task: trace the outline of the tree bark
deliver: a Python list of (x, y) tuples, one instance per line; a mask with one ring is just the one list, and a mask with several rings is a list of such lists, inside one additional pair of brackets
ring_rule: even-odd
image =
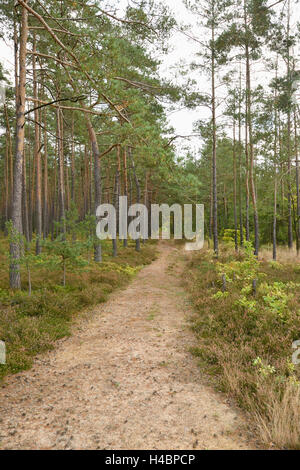
[[(19, 80), (17, 94), (16, 121), (16, 149), (14, 167), (13, 196), (12, 199), (12, 223), (14, 231), (19, 238), (22, 234), (22, 188), (23, 166), (23, 161), (25, 129), (25, 110), (26, 88), (26, 48), (28, 36), (28, 11), (23, 7), (22, 9), (20, 43), (19, 64)], [(21, 252), (21, 245), (19, 241), (13, 239), (10, 244), (10, 287), (13, 289), (21, 289), (21, 284), (20, 267), (19, 263)]]
[(245, 47), (246, 69), (246, 100), (247, 104), (246, 109), (247, 120), (249, 135), (249, 179), (251, 196), (253, 208), (254, 218), (255, 249), (255, 255), (258, 256), (259, 250), (259, 223), (257, 205), (257, 200), (255, 184), (254, 177), (254, 147), (253, 140), (252, 117), (252, 98), (251, 81), (250, 58), (250, 50), (248, 42), (248, 36), (249, 32), (248, 27), (248, 22), (246, 6), (246, 2), (244, 2), (244, 22), (245, 32), (247, 36), (246, 41)]
[(213, 230), (214, 252), (217, 257), (219, 252), (218, 239), (218, 216), (217, 173), (217, 141), (216, 118), (216, 109), (215, 68), (215, 5), (215, 1), (213, 0), (212, 5), (212, 15), (211, 38), (211, 72), (212, 106), (212, 159), (213, 181)]
[(46, 239), (48, 235), (49, 226), (48, 222), (49, 212), (48, 187), (48, 152), (47, 129), (47, 112), (45, 108), (44, 113), (44, 186), (43, 190), (44, 190), (43, 196), (44, 194), (43, 209), (43, 235), (44, 239)]
[(235, 135), (236, 126), (235, 117), (233, 120), (233, 166), (234, 188), (234, 216), (235, 238), (235, 250), (237, 253), (238, 249), (238, 228), (237, 207), (237, 172), (236, 151), (236, 133)]
[(63, 125), (62, 120), (61, 111), (58, 107), (57, 112), (57, 120), (58, 142), (58, 150), (59, 172), (59, 204), (60, 212), (59, 217), (62, 224), (62, 231), (64, 238), (66, 234), (65, 204), (65, 193), (64, 170), (64, 151), (62, 141), (62, 136), (63, 132), (62, 131)]
[[(101, 203), (101, 176), (100, 161), (99, 156), (100, 154), (96, 134), (90, 119), (87, 114), (85, 114), (86, 122), (87, 127), (92, 148), (93, 155), (94, 159), (94, 179), (95, 201), (95, 205), (94, 210), (95, 216), (98, 207)], [(95, 262), (100, 263), (102, 260), (102, 256), (100, 240), (96, 242), (94, 248), (94, 258)]]
[[(292, 192), (291, 169), (291, 102), (288, 103), (287, 122), (287, 146), (288, 168), (288, 245), (289, 249), (293, 249), (293, 234), (292, 211)], [(291, 96), (291, 81), (290, 46), (289, 42), (290, 40), (290, 0), (288, 0), (287, 25), (287, 36), (286, 40), (287, 46), (287, 68), (288, 90), (289, 101), (290, 100)]]
[[(36, 238), (36, 253), (38, 256), (41, 252), (42, 224), (42, 209), (41, 186), (41, 153), (40, 134), (40, 130), (39, 125), (40, 115), (39, 110), (35, 110), (34, 113), (35, 127), (34, 154), (34, 158), (36, 170), (36, 177), (35, 200), (35, 216)], [(36, 57), (34, 54), (32, 57), (33, 83), (33, 95), (35, 99), (38, 99), (37, 83), (36, 70)], [(36, 37), (34, 33), (33, 44), (33, 52), (36, 52)]]
[(297, 115), (295, 110), (294, 112), (294, 122), (295, 144), (295, 149), (296, 171), (296, 196), (297, 200), (296, 219), (297, 221), (296, 226), (296, 230), (298, 234), (297, 239), (297, 255), (299, 255), (300, 249), (300, 242), (299, 244), (300, 238), (300, 190), (299, 186), (300, 182), (299, 167), (299, 152), (298, 141), (297, 120)]
[[(130, 147), (129, 152), (133, 173), (136, 189), (136, 203), (139, 204), (140, 204), (141, 200), (141, 189), (138, 177), (136, 172), (134, 160), (131, 149)], [(141, 238), (138, 238), (135, 243), (136, 246), (135, 247), (136, 251), (139, 252), (141, 248), (140, 239)]]

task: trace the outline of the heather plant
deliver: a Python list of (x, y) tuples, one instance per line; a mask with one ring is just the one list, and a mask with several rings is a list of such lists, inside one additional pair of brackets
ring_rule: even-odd
[[(299, 274), (296, 265), (282, 263), (279, 270), (267, 261), (263, 261), (254, 256), (251, 244), (246, 244), (245, 251), (235, 255), (225, 244), (224, 251), (221, 244), (220, 256), (222, 263), (213, 261), (210, 251), (205, 251), (194, 256), (188, 267), (188, 275), (186, 279), (195, 305), (199, 313), (192, 320), (192, 326), (197, 338), (198, 344), (192, 351), (197, 357), (202, 368), (212, 376), (218, 388), (236, 398), (238, 404), (249, 412), (253, 416), (263, 439), (268, 439), (276, 445), (292, 448), (299, 448), (299, 409), (300, 372), (299, 365), (292, 363), (293, 343), (299, 339), (300, 325), (299, 307), (300, 303)], [(259, 279), (256, 295), (253, 297), (252, 278)], [(228, 289), (225, 293), (220, 290), (225, 272)]]

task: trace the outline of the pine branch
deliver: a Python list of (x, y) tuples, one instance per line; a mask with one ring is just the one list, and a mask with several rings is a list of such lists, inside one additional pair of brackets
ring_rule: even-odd
[[(80, 62), (74, 53), (66, 46), (62, 42), (57, 36), (53, 30), (44, 19), (43, 17), (30, 7), (22, 0), (17, 0), (19, 4), (23, 6), (27, 11), (37, 18), (59, 46), (74, 59), (79, 68), (84, 74), (88, 79), (90, 81), (97, 86), (98, 86), (94, 79), (85, 71)], [(126, 116), (125, 116), (118, 110), (116, 105), (103, 93), (100, 94), (105, 100), (118, 114), (122, 119), (128, 123), (130, 123)]]

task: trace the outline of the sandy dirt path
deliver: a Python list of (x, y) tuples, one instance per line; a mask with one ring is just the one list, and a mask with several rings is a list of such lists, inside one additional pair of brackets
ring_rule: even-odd
[(192, 312), (187, 296), (181, 284), (180, 274), (183, 254), (177, 248), (161, 243), (160, 248), (160, 257), (151, 265), (143, 269), (127, 288), (112, 295), (107, 303), (96, 308), (88, 318), (82, 319), (74, 329), (74, 335), (60, 342), (55, 350), (36, 359), (33, 369), (8, 378), (5, 387), (0, 390), (0, 449), (181, 449), (247, 449), (255, 448), (244, 416), (203, 381), (196, 361), (187, 350), (196, 343), (187, 321)]

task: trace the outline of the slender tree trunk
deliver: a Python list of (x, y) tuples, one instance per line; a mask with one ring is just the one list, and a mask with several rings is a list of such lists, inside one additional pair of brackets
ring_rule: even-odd
[(250, 236), (249, 215), (249, 202), (250, 198), (249, 183), (249, 156), (248, 135), (248, 120), (247, 116), (248, 112), (248, 107), (246, 102), (246, 111), (245, 132), (245, 146), (246, 168), (246, 180), (245, 178), (246, 186), (246, 219), (245, 223), (246, 227), (246, 241), (250, 241)]
[(44, 112), (44, 187), (44, 191), (43, 196), (44, 194), (43, 209), (43, 235), (44, 239), (46, 239), (48, 235), (48, 223), (49, 211), (48, 188), (48, 151), (47, 128), (47, 112), (45, 107)]
[[(149, 214), (148, 196), (148, 184), (149, 174), (146, 170), (145, 179), (144, 197), (144, 204), (146, 208), (147, 206), (148, 214)], [(143, 237), (143, 243), (144, 245), (146, 241)]]
[(225, 229), (228, 228), (228, 208), (227, 195), (226, 186), (225, 182), (223, 186), (224, 188), (224, 194), (223, 198), (224, 206), (224, 227)]
[(215, 4), (214, 0), (213, 1), (212, 21), (211, 38), (211, 77), (212, 99), (212, 158), (213, 180), (213, 229), (214, 251), (217, 257), (219, 252), (218, 241), (218, 210), (217, 187), (217, 140), (216, 117), (216, 105), (215, 82), (215, 22), (214, 24), (215, 16)]
[(28, 208), (29, 230), (29, 235), (30, 241), (32, 241), (33, 229), (33, 202), (32, 197), (33, 195), (32, 188), (34, 185), (34, 163), (32, 162), (31, 151), (31, 129), (29, 125), (28, 128), (28, 139), (29, 143), (27, 147), (28, 172)]
[(236, 150), (236, 136), (235, 132), (236, 128), (235, 117), (233, 120), (233, 165), (234, 187), (234, 216), (235, 238), (235, 250), (237, 253), (238, 249), (238, 227), (237, 206), (237, 171)]
[(251, 82), (250, 59), (250, 52), (248, 35), (249, 35), (248, 23), (247, 10), (246, 2), (244, 0), (244, 26), (246, 35), (247, 35), (245, 47), (246, 69), (246, 100), (247, 104), (246, 109), (247, 120), (249, 135), (249, 177), (250, 189), (252, 201), (254, 217), (255, 246), (255, 255), (258, 256), (259, 248), (259, 223), (257, 205), (257, 200), (255, 184), (254, 177), (254, 146), (253, 141), (252, 118), (252, 97)]
[[(291, 250), (293, 247), (293, 234), (292, 211), (292, 192), (291, 169), (291, 105), (292, 104), (288, 103), (287, 124), (287, 145), (288, 167), (288, 246)], [(287, 27), (287, 36), (286, 40), (287, 44), (287, 73), (288, 81), (289, 99), (291, 96), (291, 81), (290, 46), (289, 42), (290, 40), (290, 0), (288, 0)]]
[[(134, 179), (136, 188), (136, 203), (139, 204), (140, 204), (141, 200), (141, 189), (139, 180), (137, 176), (134, 159), (132, 154), (131, 147), (129, 151), (130, 152), (130, 156), (131, 164), (133, 172)], [(136, 241), (136, 251), (139, 252), (141, 248), (140, 242), (140, 238), (139, 237)]]
[(10, 201), (9, 194), (9, 154), (8, 139), (7, 130), (6, 133), (6, 141), (5, 160), (5, 167), (4, 178), (5, 196), (4, 194), (5, 200), (5, 223), (9, 222), (8, 221), (9, 199)]
[[(35, 207), (35, 213), (36, 239), (36, 253), (38, 256), (41, 252), (42, 224), (42, 209), (41, 186), (41, 153), (40, 134), (40, 130), (39, 125), (40, 115), (39, 110), (36, 109), (34, 112), (35, 126), (35, 134), (34, 157), (36, 170)], [(33, 70), (33, 93), (34, 99), (38, 99), (37, 83), (36, 70), (36, 37), (34, 32), (33, 45), (32, 68)]]
[(276, 261), (277, 259), (277, 175), (276, 166), (275, 164), (274, 173), (274, 207), (273, 226), (273, 260)]
[(86, 216), (89, 212), (89, 190), (90, 186), (89, 177), (89, 164), (87, 146), (86, 144), (84, 147), (84, 184), (83, 188), (84, 194), (84, 213)]
[[(95, 205), (94, 212), (96, 216), (97, 207), (101, 205), (101, 176), (99, 154), (100, 156), (99, 149), (96, 134), (90, 119), (86, 113), (86, 122), (91, 144), (94, 160), (94, 178), (95, 200)], [(102, 254), (100, 241), (97, 240), (94, 247), (94, 258), (95, 262), (100, 263), (102, 260)], [(96, 219), (96, 224), (98, 222)]]
[(297, 122), (297, 118), (296, 111), (294, 111), (294, 121), (295, 143), (295, 149), (296, 171), (296, 194), (297, 200), (296, 219), (297, 223), (296, 224), (296, 230), (298, 234), (297, 239), (297, 256), (299, 255), (300, 249), (300, 242), (299, 244), (300, 238), (300, 190), (299, 186), (300, 182), (299, 167), (299, 154), (298, 139)]
[[(124, 150), (123, 155), (124, 177), (124, 196), (128, 197), (128, 183), (127, 164), (127, 151), (125, 146)], [(124, 247), (127, 247), (128, 245), (128, 240), (126, 237), (123, 242)], [(126, 214), (127, 219), (126, 222), (126, 227), (128, 227), (128, 218)]]
[(6, 148), (5, 171), (5, 221), (7, 222), (9, 217), (9, 213), (11, 204), (11, 198), (13, 186), (13, 175), (12, 168), (13, 158), (12, 145), (11, 132), (7, 107), (8, 106), (4, 105), (4, 111), (6, 126)]
[(240, 72), (240, 77), (239, 100), (239, 111), (238, 124), (239, 130), (238, 130), (239, 152), (239, 159), (238, 157), (239, 165), (239, 219), (240, 241), (240, 246), (244, 246), (244, 235), (243, 218), (242, 195), (242, 149), (241, 126), (242, 126), (241, 119), (241, 102), (242, 98), (241, 93), (241, 70)]
[(65, 193), (64, 170), (64, 153), (62, 137), (63, 133), (62, 112), (59, 106), (57, 109), (57, 119), (58, 141), (58, 150), (59, 172), (59, 204), (60, 212), (59, 217), (62, 222), (62, 231), (64, 238), (66, 234), (65, 204)]
[[(22, 10), (20, 42), (19, 67), (19, 81), (17, 93), (16, 124), (16, 150), (14, 166), (14, 179), (13, 186), (12, 209), (12, 219), (13, 229), (17, 236), (22, 236), (22, 180), (23, 164), (25, 120), (26, 79), (26, 50), (28, 34), (28, 15), (27, 11), (23, 6)], [(12, 239), (10, 246), (10, 287), (13, 289), (21, 289), (21, 281), (19, 261), (21, 252), (20, 241)]]
[[(117, 227), (116, 234), (116, 238), (113, 238), (112, 241), (113, 253), (113, 257), (117, 257), (118, 253), (117, 241), (118, 231), (119, 205), (119, 180), (120, 176), (119, 171), (119, 167), (118, 165), (116, 171), (115, 175), (114, 192), (114, 205), (116, 212)], [(119, 148), (117, 151), (119, 152)]]
[[(273, 260), (276, 261), (277, 257), (277, 194), (278, 190), (277, 171), (277, 163), (278, 153), (277, 149), (278, 145), (277, 146), (278, 138), (278, 114), (275, 105), (274, 108), (274, 205), (273, 228)], [(275, 104), (277, 100), (277, 91), (275, 88), (274, 100)], [(277, 59), (276, 74), (276, 81), (278, 74), (278, 61)]]
[(71, 137), (72, 138), (71, 151), (71, 199), (74, 204), (75, 202), (75, 180), (76, 176), (75, 171), (75, 157), (74, 138), (74, 116), (72, 113)]
[(210, 206), (209, 227), (209, 241), (212, 240), (213, 228), (213, 175), (212, 166), (212, 162), (211, 160), (210, 177), (210, 196), (209, 200)]
[(247, 84), (248, 106), (248, 115), (249, 137), (250, 161), (250, 169), (249, 176), (252, 201), (254, 216), (254, 221), (255, 243), (255, 255), (258, 256), (259, 250), (259, 225), (257, 203), (256, 190), (255, 186), (254, 175), (254, 149), (253, 142), (252, 121), (251, 98), (251, 93), (250, 70), (250, 63), (248, 47), (246, 47), (246, 56), (247, 78)]
[(22, 218), (23, 222), (23, 226), (24, 234), (27, 242), (28, 244), (30, 240), (29, 231), (28, 208), (27, 197), (27, 188), (26, 167), (26, 155), (25, 150), (24, 148), (23, 169), (23, 185), (22, 187), (23, 191), (22, 200), (22, 209), (23, 216)]

